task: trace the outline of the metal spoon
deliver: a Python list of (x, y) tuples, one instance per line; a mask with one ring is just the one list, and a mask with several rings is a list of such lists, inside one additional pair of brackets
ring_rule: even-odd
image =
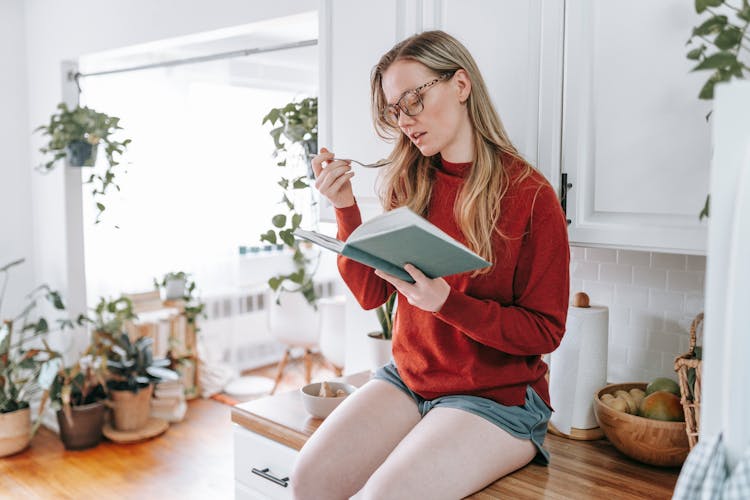
[(347, 159), (335, 158), (330, 161), (342, 161), (355, 163), (365, 168), (377, 168), (393, 163), (389, 160), (383, 159), (373, 163), (365, 163), (351, 159)]

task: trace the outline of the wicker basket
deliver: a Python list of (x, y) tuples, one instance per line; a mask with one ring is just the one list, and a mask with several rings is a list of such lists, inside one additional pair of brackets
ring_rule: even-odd
[[(678, 375), (681, 397), (681, 401), (684, 411), (686, 431), (691, 450), (698, 441), (698, 434), (700, 423), (700, 407), (701, 395), (702, 361), (696, 357), (695, 350), (697, 339), (697, 331), (704, 319), (704, 313), (699, 313), (692, 322), (690, 329), (690, 341), (689, 350), (675, 359), (674, 368)], [(690, 369), (694, 369), (695, 379), (691, 390), (689, 379)]]

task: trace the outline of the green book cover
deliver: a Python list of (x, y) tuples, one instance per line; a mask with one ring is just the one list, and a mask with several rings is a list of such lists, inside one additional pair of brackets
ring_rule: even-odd
[(391, 274), (409, 282), (413, 282), (412, 278), (403, 268), (406, 263), (411, 263), (422, 271), (426, 276), (433, 278), (452, 275), (482, 268), (492, 264), (479, 256), (431, 223), (406, 207), (401, 207), (375, 217), (365, 222), (352, 232), (346, 242), (316, 232), (299, 229), (294, 232), (295, 236), (305, 239), (356, 261)]

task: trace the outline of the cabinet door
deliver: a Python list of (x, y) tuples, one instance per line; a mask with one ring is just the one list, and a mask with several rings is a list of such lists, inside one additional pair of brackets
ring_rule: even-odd
[[(392, 147), (377, 136), (372, 125), (370, 106), (370, 72), (382, 55), (398, 41), (416, 31), (414, 8), (416, 3), (411, 1), (383, 0), (376, 2), (365, 0), (326, 0), (321, 5), (320, 30), (322, 66), (320, 87), (321, 93), (319, 143), (342, 158), (352, 158), (367, 162), (375, 161), (388, 155)], [(379, 172), (375, 169), (360, 169), (356, 168), (352, 181), (355, 195), (365, 218), (380, 213), (380, 206), (375, 193), (375, 181)], [(321, 219), (333, 220), (332, 210), (326, 199), (321, 202)]]
[(705, 119), (710, 106), (696, 98), (706, 74), (690, 74), (691, 64), (685, 57), (685, 42), (697, 20), (691, 3), (680, 0), (605, 2), (590, 0), (566, 0), (564, 100), (562, 150), (562, 167), (572, 185), (567, 201), (571, 243), (592, 246), (598, 245), (692, 254), (705, 254), (706, 225), (697, 219), (707, 193), (710, 153), (710, 128)]
[(432, 9), (425, 9), (429, 17), (425, 21), (426, 26), (433, 19), (434, 25), (424, 29), (441, 29), (460, 39), (476, 60), (498, 113), (511, 140), (527, 160), (542, 171), (554, 186), (559, 185), (559, 155), (562, 69), (563, 15), (564, 3), (558, 0), (547, 1), (539, 0), (444, 0), (425, 3), (433, 5)]
[[(321, 54), (323, 65), (321, 85), (321, 144), (331, 146), (337, 155), (370, 161), (385, 157), (392, 147), (376, 137), (371, 123), (369, 93), (369, 74), (379, 58), (397, 42), (414, 33), (434, 29), (444, 30), (464, 43), (477, 61), (498, 112), (512, 140), (524, 156), (544, 173), (554, 185), (558, 185), (562, 70), (563, 3), (557, 0), (417, 0), (372, 2), (364, 0), (329, 0), (324, 2), (321, 14)], [(354, 190), (365, 217), (380, 211), (374, 188), (377, 171), (358, 169), (353, 180)], [(328, 218), (324, 205), (321, 216)]]

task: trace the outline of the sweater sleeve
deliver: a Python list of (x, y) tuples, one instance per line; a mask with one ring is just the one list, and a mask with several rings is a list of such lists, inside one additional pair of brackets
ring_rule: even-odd
[(513, 286), (515, 299), (512, 305), (503, 306), (496, 301), (478, 299), (452, 289), (441, 310), (434, 314), (443, 321), (457, 328), (475, 341), (511, 355), (527, 356), (549, 353), (557, 348), (564, 334), (569, 295), (569, 251), (566, 221), (553, 187), (546, 185), (536, 194), (532, 207), (529, 228), (521, 247), (515, 271)]
[[(337, 266), (343, 279), (361, 306), (367, 310), (373, 309), (383, 304), (395, 290), (393, 286), (373, 273), (375, 269), (340, 255), (337, 258)], [(350, 234), (362, 223), (360, 210), (357, 204), (351, 206), (335, 210), (338, 229), (337, 238), (342, 241), (346, 241)]]

